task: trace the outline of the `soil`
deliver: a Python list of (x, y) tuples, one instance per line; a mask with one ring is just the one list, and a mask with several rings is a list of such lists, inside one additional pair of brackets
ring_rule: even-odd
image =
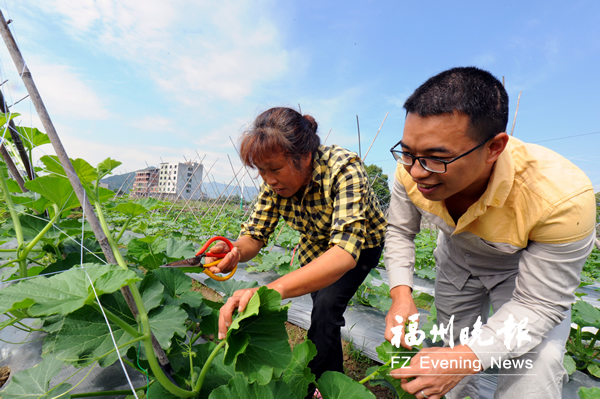
[(0, 367), (0, 388), (5, 384), (10, 375), (11, 370), (9, 366), (2, 366), (4, 367)]
[[(359, 381), (366, 377), (366, 372), (369, 368), (380, 364), (365, 356), (350, 342), (342, 340), (342, 345), (344, 353), (344, 368), (345, 374), (354, 380)], [(306, 338), (307, 331), (293, 324), (287, 322), (285, 323), (289, 338), (288, 342), (292, 348), (296, 345), (302, 343)], [(201, 292), (204, 297), (212, 301), (218, 302), (222, 302), (222, 296), (211, 289), (194, 280), (192, 290)], [(395, 398), (394, 394), (387, 388), (379, 386), (371, 386), (368, 382), (364, 385), (375, 395), (377, 399), (391, 399)]]

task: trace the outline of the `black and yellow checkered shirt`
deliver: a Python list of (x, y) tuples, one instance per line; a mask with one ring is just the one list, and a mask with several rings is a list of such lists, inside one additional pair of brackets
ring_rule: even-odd
[(279, 195), (272, 190), (269, 185), (263, 182), (256, 205), (248, 222), (242, 224), (241, 235), (246, 235), (263, 242), (265, 246), (281, 217), (294, 229), (301, 233), (298, 251), (299, 260), (301, 265), (307, 264), (322, 254), (334, 245), (338, 245), (357, 260), (362, 249), (377, 247), (383, 243), (386, 225), (385, 217), (378, 205), (363, 164), (357, 154), (334, 145), (329, 147), (320, 146), (313, 156), (313, 171), (311, 180), (305, 190), (301, 200), (296, 197), (286, 198)]

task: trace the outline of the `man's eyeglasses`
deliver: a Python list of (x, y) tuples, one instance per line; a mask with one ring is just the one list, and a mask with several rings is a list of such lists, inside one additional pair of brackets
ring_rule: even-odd
[(402, 141), (398, 142), (390, 151), (398, 163), (409, 166), (414, 165), (414, 162), (418, 160), (422, 168), (433, 173), (445, 173), (447, 170), (447, 165), (469, 154), (477, 149), (486, 143), (491, 139), (487, 139), (468, 151), (450, 160), (444, 160), (433, 157), (416, 157), (409, 153), (395, 150), (396, 147), (401, 144)]

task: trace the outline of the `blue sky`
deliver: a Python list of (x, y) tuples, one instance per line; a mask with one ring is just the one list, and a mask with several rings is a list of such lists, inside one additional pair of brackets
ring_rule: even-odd
[[(514, 135), (527, 142), (539, 142), (568, 158), (586, 172), (600, 191), (600, 100), (600, 4), (596, 1), (533, 1), (529, 2), (469, 1), (228, 1), (98, 0), (58, 1), (0, 0), (4, 16), (13, 20), (11, 27), (70, 157), (82, 157), (94, 164), (109, 156), (124, 162), (117, 172), (131, 171), (164, 161), (190, 160), (199, 155), (217, 182), (229, 182), (234, 175), (226, 155), (230, 155), (235, 169), (242, 166), (228, 137), (236, 141), (244, 126), (265, 109), (279, 105), (299, 107), (316, 118), (322, 139), (331, 131), (328, 141), (358, 152), (356, 114), (360, 121), (363, 156), (385, 116), (390, 113), (365, 162), (379, 165), (391, 176), (396, 165), (388, 149), (401, 138), (405, 114), (401, 106), (408, 95), (429, 77), (450, 67), (474, 65), (488, 70), (500, 79), (504, 76), (510, 99), (510, 130), (518, 97), (522, 93)], [(0, 46), (1, 80), (10, 79), (4, 87), (9, 104), (26, 95), (6, 49)], [(19, 124), (41, 126), (28, 99), (11, 108), (22, 115)], [(52, 153), (51, 145), (41, 147), (36, 154)]]

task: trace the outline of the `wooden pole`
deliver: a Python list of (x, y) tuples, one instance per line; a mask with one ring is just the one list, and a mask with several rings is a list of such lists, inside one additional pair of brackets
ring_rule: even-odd
[(360, 134), (359, 119), (357, 114), (356, 117), (357, 122), (358, 138), (359, 154), (359, 158), (362, 158), (361, 151), (361, 141)]
[(389, 111), (384, 118), (380, 127), (374, 138), (365, 155), (362, 160), (363, 160), (363, 164), (368, 154), (376, 139), (389, 113)]
[(515, 126), (518, 110), (519, 109), (520, 99), (522, 92), (521, 90), (518, 97), (518, 99), (517, 104), (515, 112), (515, 116), (514, 117), (511, 131), (510, 136), (513, 136), (513, 134)]
[[(54, 149), (82, 206), (85, 211), (85, 215), (108, 262), (112, 264), (118, 264), (113, 254), (106, 236), (78, 177), (57, 133), (30, 72), (14, 39), (3, 14), (0, 9), (0, 33), (27, 90)], [(152, 334), (153, 347), (161, 365), (170, 367), (167, 357), (154, 336)], [(122, 292), (134, 316), (137, 317), (138, 313), (133, 297), (128, 287), (122, 287)]]

